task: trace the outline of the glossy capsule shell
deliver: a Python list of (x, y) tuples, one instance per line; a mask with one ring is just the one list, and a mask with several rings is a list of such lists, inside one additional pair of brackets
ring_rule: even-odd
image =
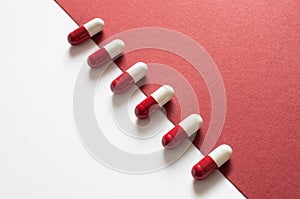
[(197, 114), (191, 114), (183, 120), (172, 129), (166, 134), (163, 136), (162, 141), (162, 145), (167, 149), (171, 149), (175, 148), (182, 143), (189, 137), (201, 128), (203, 121), (201, 116)]
[(81, 26), (72, 32), (68, 35), (68, 40), (71, 45), (77, 45), (92, 37), (93, 36), (103, 30), (104, 26), (104, 22), (102, 19), (98, 18), (95, 18)]
[(136, 106), (135, 111), (136, 116), (140, 119), (146, 119), (154, 112), (159, 109), (163, 106), (169, 101), (170, 101), (174, 94), (174, 90), (171, 86), (167, 85), (164, 85), (155, 91), (149, 96), (139, 104)]
[(92, 68), (97, 68), (105, 65), (117, 57), (123, 52), (125, 45), (123, 41), (119, 39), (117, 39), (112, 41), (93, 53), (89, 56), (87, 61), (89, 66)]
[(218, 146), (217, 148), (212, 151), (196, 164), (192, 169), (192, 176), (197, 180), (202, 180), (206, 178), (231, 158), (232, 154), (232, 150), (230, 146), (225, 144)]
[(136, 83), (145, 76), (148, 70), (148, 68), (146, 64), (142, 62), (138, 62), (128, 69), (115, 79), (112, 82), (110, 86), (111, 90), (116, 94), (119, 94), (124, 92), (129, 88)]

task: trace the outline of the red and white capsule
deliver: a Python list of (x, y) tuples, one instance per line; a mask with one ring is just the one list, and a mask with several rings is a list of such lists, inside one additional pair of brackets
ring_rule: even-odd
[(163, 85), (165, 86), (162, 86), (154, 92), (148, 97), (139, 104), (136, 106), (135, 111), (136, 116), (140, 119), (146, 119), (154, 112), (159, 109), (163, 106), (169, 101), (170, 101), (174, 94), (174, 90), (171, 86), (167, 85)]
[(68, 35), (68, 40), (71, 45), (77, 45), (92, 37), (93, 36), (103, 30), (104, 26), (104, 22), (102, 19), (98, 18), (95, 18), (81, 26), (72, 32)]
[(176, 147), (182, 143), (189, 137), (201, 128), (203, 121), (201, 116), (197, 114), (191, 114), (183, 120), (172, 129), (166, 134), (163, 136), (162, 141), (162, 145), (167, 149), (172, 149)]
[(203, 180), (216, 170), (231, 158), (232, 154), (232, 149), (229, 145), (223, 144), (222, 144), (212, 151), (196, 164), (192, 169), (192, 176), (197, 180)]
[(113, 93), (119, 94), (124, 92), (129, 88), (136, 83), (145, 76), (148, 70), (148, 68), (146, 64), (142, 62), (138, 62), (124, 72), (114, 80), (112, 82), (110, 86), (111, 89)]
[(88, 57), (88, 64), (90, 67), (95, 68), (103, 66), (118, 56), (123, 52), (125, 45), (123, 41), (119, 39), (116, 39), (109, 43), (104, 46), (92, 54)]

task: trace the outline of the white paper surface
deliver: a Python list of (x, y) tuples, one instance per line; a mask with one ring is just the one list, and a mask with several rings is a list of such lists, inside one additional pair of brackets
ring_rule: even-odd
[[(70, 47), (67, 41), (67, 34), (77, 27), (67, 14), (53, 1), (4, 1), (0, 3), (0, 17), (2, 28), (0, 40), (1, 69), (0, 76), (0, 158), (0, 198), (121, 198), (161, 198), (165, 197), (174, 198), (244, 198), (240, 192), (218, 171), (203, 182), (195, 182), (190, 173), (191, 168), (202, 156), (198, 150), (192, 146), (177, 162), (166, 168), (156, 172), (140, 175), (121, 173), (102, 165), (87, 152), (81, 143), (75, 127), (73, 113), (73, 92), (76, 79), (86, 55), (96, 46), (91, 40), (78, 47)], [(140, 143), (128, 137), (123, 143), (121, 138), (114, 143), (118, 146), (132, 152), (141, 148)], [(160, 136), (156, 134), (151, 141), (143, 140), (145, 148), (138, 153), (145, 153), (159, 149), (160, 145), (151, 148), (152, 143), (158, 140)], [(117, 127), (114, 135), (106, 136), (111, 142), (117, 134)], [(121, 73), (116, 67), (111, 67), (112, 71)], [(143, 98), (142, 94), (137, 94), (136, 99)], [(95, 104), (96, 110), (99, 104)], [(124, 141), (126, 136), (123, 132)], [(130, 146), (128, 142), (134, 143)], [(97, 117), (101, 120), (101, 115)]]

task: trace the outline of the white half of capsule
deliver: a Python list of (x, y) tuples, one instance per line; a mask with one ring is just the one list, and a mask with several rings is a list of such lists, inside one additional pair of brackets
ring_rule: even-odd
[(115, 58), (123, 52), (125, 45), (125, 44), (122, 40), (118, 39), (116, 39), (112, 41), (104, 46), (103, 48), (105, 48), (112, 60), (113, 59)]
[(91, 37), (103, 30), (104, 26), (104, 21), (102, 19), (98, 18), (96, 18), (92, 19), (92, 20), (88, 22), (83, 25), (84, 27), (88, 32), (90, 36)]
[(218, 166), (219, 167), (221, 166), (227, 161), (231, 158), (232, 154), (232, 149), (229, 145), (223, 144), (222, 144), (209, 153), (208, 156), (210, 156), (215, 162)]
[(190, 136), (201, 128), (203, 121), (201, 116), (197, 114), (191, 114), (179, 123), (178, 125), (182, 127), (185, 132), (186, 132), (188, 136)]
[(138, 62), (132, 66), (128, 69), (126, 71), (133, 79), (135, 83), (137, 82), (145, 76), (148, 70), (148, 68), (146, 64), (142, 62)]
[(151, 95), (159, 105), (161, 107), (169, 101), (170, 101), (174, 94), (174, 90), (171, 86), (167, 85), (163, 85), (165, 86), (162, 86), (154, 92)]

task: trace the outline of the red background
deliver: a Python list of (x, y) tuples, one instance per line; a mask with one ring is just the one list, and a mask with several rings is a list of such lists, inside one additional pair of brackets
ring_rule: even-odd
[[(98, 43), (115, 34), (134, 28), (149, 27), (160, 27), (172, 29), (185, 34), (199, 42), (208, 52), (216, 63), (221, 74), (225, 85), (227, 101), (227, 111), (225, 124), (218, 143), (228, 143), (233, 147), (234, 153), (232, 159), (221, 168), (222, 173), (227, 177), (249, 198), (300, 198), (300, 177), (298, 173), (300, 156), (299, 140), (300, 122), (300, 88), (299, 84), (300, 76), (300, 0), (283, 1), (259, 0), (241, 2), (237, 1), (189, 1), (175, 0), (171, 1), (149, 0), (135, 1), (131, 0), (112, 2), (100, 0), (57, 0), (58, 4), (80, 25), (95, 17), (101, 17), (105, 22), (105, 30), (93, 39)], [(123, 71), (129, 67), (137, 61), (165, 64), (173, 67), (189, 79), (201, 103), (201, 113), (205, 122), (194, 145), (200, 147), (208, 127), (210, 119), (210, 98), (206, 85), (198, 75), (195, 79), (192, 66), (177, 56), (161, 51), (148, 49), (129, 53), (116, 61)], [(180, 109), (177, 104), (177, 98), (167, 105), (168, 117), (175, 123), (179, 122)], [(142, 88), (146, 94), (150, 94), (157, 86), (147, 86)]]

